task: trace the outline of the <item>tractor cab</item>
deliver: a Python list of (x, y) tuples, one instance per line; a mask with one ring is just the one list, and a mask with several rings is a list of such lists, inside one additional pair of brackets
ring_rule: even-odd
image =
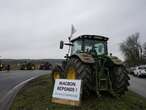
[(70, 41), (72, 42), (71, 55), (76, 54), (82, 53), (86, 53), (100, 55), (106, 55), (108, 54), (107, 49), (107, 42), (108, 38), (102, 36), (94, 35), (84, 35), (80, 36)]

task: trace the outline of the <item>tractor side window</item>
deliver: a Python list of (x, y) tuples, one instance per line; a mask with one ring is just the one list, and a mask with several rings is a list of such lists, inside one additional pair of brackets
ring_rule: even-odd
[(77, 40), (79, 41), (74, 41), (73, 44), (72, 50), (72, 54), (79, 53), (81, 52), (82, 46), (81, 48), (82, 44), (81, 46), (82, 42), (81, 40)]

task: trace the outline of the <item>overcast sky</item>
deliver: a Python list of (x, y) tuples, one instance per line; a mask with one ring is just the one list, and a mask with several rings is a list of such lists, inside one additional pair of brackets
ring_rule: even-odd
[(59, 40), (67, 40), (67, 38), (70, 34), (71, 26), (73, 23), (77, 31), (74, 35), (75, 37), (81, 34), (92, 34), (103, 35), (109, 37), (109, 51), (113, 53), (113, 54), (122, 58), (122, 56), (119, 50), (119, 43), (126, 39), (126, 37), (135, 32), (140, 32), (141, 42), (146, 41), (146, 0), (0, 0), (0, 54), (1, 58), (59, 58), (63, 58), (66, 52), (66, 49), (62, 50), (59, 49)]

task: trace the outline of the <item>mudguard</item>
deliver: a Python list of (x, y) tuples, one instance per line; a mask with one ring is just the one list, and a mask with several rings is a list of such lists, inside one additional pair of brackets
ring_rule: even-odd
[(95, 61), (93, 57), (92, 56), (92, 55), (85, 53), (81, 53), (79, 54), (75, 54), (69, 57), (78, 57), (82, 62), (87, 63), (95, 63)]
[(110, 56), (111, 59), (114, 64), (119, 65), (123, 64), (122, 59), (121, 61), (118, 57), (114, 56)]

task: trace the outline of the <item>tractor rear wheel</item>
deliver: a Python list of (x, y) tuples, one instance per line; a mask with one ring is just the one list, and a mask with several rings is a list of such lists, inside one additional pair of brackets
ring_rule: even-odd
[(95, 85), (91, 83), (93, 83), (92, 78), (91, 76), (92, 72), (90, 65), (88, 64), (83, 63), (79, 58), (71, 58), (67, 63), (65, 70), (66, 79), (74, 80), (75, 79), (81, 79), (82, 81), (82, 93), (83, 97), (89, 96), (90, 95), (90, 91), (92, 87), (92, 85)]
[(130, 79), (128, 75), (128, 72), (124, 66), (116, 66), (118, 67), (114, 67), (114, 69), (112, 77), (111, 76), (113, 90), (116, 95), (120, 96), (124, 94), (125, 94), (125, 93), (128, 89), (129, 84), (128, 80)]

